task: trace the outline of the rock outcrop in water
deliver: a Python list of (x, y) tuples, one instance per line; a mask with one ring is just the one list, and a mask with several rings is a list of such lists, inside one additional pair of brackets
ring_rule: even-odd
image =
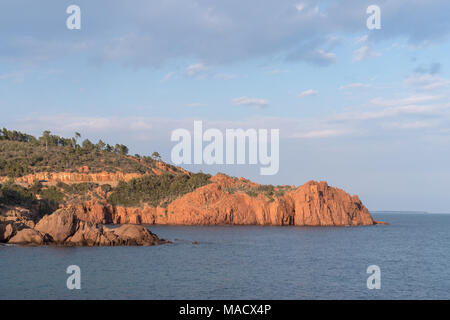
[(242, 191), (258, 188), (259, 185), (242, 178), (238, 179), (219, 174), (211, 178), (211, 183), (185, 195), (168, 204), (167, 207), (153, 207), (146, 205), (139, 207), (129, 207), (113, 206), (104, 201), (88, 201), (74, 206), (77, 215), (81, 220), (97, 223), (132, 224), (212, 225), (228, 224), (235, 225), (263, 225), (322, 226), (348, 226), (371, 225), (378, 224), (372, 218), (368, 210), (357, 196), (352, 196), (340, 189), (331, 187), (325, 182), (319, 182), (311, 181), (299, 187), (290, 187), (275, 197), (269, 198), (262, 193), (254, 194)]
[(167, 243), (167, 241), (160, 239), (146, 228), (142, 226), (134, 225), (123, 225), (114, 229), (101, 226), (95, 223), (80, 220), (73, 209), (60, 209), (50, 215), (45, 216), (33, 227), (29, 227), (18, 220), (6, 220), (0, 221), (0, 242), (6, 242), (10, 244), (31, 245), (37, 245), (50, 244), (72, 246), (128, 246), (132, 245), (145, 246), (149, 246)]

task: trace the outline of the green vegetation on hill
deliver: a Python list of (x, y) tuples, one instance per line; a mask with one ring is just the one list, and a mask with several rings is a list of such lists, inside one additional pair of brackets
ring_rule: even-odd
[(27, 208), (31, 208), (33, 204), (37, 204), (37, 200), (35, 194), (31, 190), (18, 185), (10, 181), (0, 185), (0, 204), (12, 205), (17, 206), (22, 206)]
[(121, 171), (127, 173), (131, 172), (144, 173), (155, 166), (156, 161), (160, 158), (157, 152), (153, 154), (158, 157), (135, 157), (127, 156), (128, 152), (128, 147), (118, 143), (114, 147), (105, 143), (101, 140), (95, 144), (86, 139), (79, 145), (76, 141), (82, 136), (76, 133), (74, 138), (65, 138), (53, 135), (48, 131), (44, 131), (41, 137), (36, 137), (16, 131), (11, 131), (4, 128), (0, 133), (0, 176), (18, 177), (33, 173), (46, 171), (49, 172), (73, 172), (82, 166), (88, 166), (91, 172), (98, 172), (102, 171), (113, 172)]
[(1, 184), (0, 185), (0, 205), (18, 206), (30, 209), (34, 207), (38, 209), (41, 215), (50, 213), (57, 209), (64, 201), (65, 195), (55, 187), (44, 187), (38, 183), (35, 184), (28, 188), (16, 184), (11, 181)]
[(113, 188), (108, 200), (112, 205), (133, 206), (138, 206), (144, 203), (148, 203), (154, 206), (165, 206), (172, 201), (181, 196), (209, 183), (211, 176), (208, 174), (200, 173), (192, 174), (190, 177), (186, 175), (173, 175), (167, 173), (159, 176), (153, 175), (147, 175), (140, 178), (130, 180), (129, 182), (120, 182), (117, 187)]
[(226, 188), (225, 191), (231, 194), (242, 192), (252, 197), (256, 197), (260, 194), (263, 194), (269, 201), (273, 201), (275, 197), (276, 198), (284, 196), (286, 192), (291, 191), (293, 187), (285, 185), (281, 186), (265, 185), (259, 185), (255, 187), (251, 187), (245, 184), (241, 184), (243, 185), (237, 187), (231, 188)]
[(161, 175), (149, 174), (126, 182), (122, 181), (115, 187), (106, 184), (102, 185), (90, 182), (71, 184), (60, 182), (54, 186), (38, 181), (27, 188), (14, 183), (13, 178), (21, 177), (28, 174), (42, 172), (75, 172), (81, 167), (88, 166), (90, 172), (98, 172), (102, 171), (115, 172), (145, 173), (156, 167), (157, 161), (162, 161), (159, 152), (154, 152), (151, 157), (128, 156), (128, 146), (117, 144), (113, 147), (101, 140), (95, 144), (86, 139), (80, 144), (76, 143), (81, 136), (78, 132), (73, 138), (65, 138), (53, 135), (49, 131), (45, 131), (40, 138), (16, 131), (4, 129), (0, 131), (0, 176), (9, 176), (11, 180), (0, 185), (0, 205), (13, 205), (39, 209), (42, 214), (50, 213), (63, 204), (89, 200), (94, 198), (106, 200), (113, 205), (132, 206), (139, 206), (145, 203), (155, 206), (160, 205), (164, 206), (179, 197), (209, 183), (211, 175), (200, 173), (190, 175), (182, 174), (176, 174), (179, 168), (166, 164), (175, 174), (167, 172)]

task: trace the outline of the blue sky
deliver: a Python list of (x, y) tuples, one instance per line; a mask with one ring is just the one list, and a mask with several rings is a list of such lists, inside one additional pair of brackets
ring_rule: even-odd
[[(449, 169), (450, 147), (450, 73), (449, 66), (450, 2), (442, 0), (352, 1), (132, 1), (37, 1), (3, 0), (0, 5), (0, 126), (38, 134), (47, 129), (57, 134), (72, 136), (75, 131), (92, 140), (102, 139), (127, 144), (133, 153), (150, 154), (156, 149), (170, 162), (170, 131), (177, 128), (192, 129), (193, 120), (203, 120), (205, 127), (226, 128), (280, 128), (280, 172), (274, 176), (259, 176), (259, 166), (186, 166), (191, 170), (245, 176), (261, 183), (300, 185), (311, 179), (322, 180), (355, 194), (372, 210), (424, 210), (438, 212), (450, 212)], [(366, 7), (376, 3), (381, 9), (381, 30), (367, 30)], [(81, 30), (68, 30), (66, 9), (71, 3), (81, 7)]]

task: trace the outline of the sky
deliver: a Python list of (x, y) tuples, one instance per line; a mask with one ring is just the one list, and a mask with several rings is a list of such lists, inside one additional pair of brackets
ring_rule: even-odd
[[(280, 170), (275, 176), (260, 176), (258, 165), (184, 165), (188, 170), (244, 176), (260, 183), (300, 185), (310, 180), (326, 180), (329, 184), (358, 195), (369, 210), (408, 210), (438, 212), (450, 212), (449, 168), (450, 150), (450, 18), (450, 2), (446, 0), (349, 1), (205, 0), (117, 1), (1, 0), (0, 8), (0, 126), (37, 135), (48, 129), (55, 134), (72, 137), (77, 130), (86, 139), (127, 144), (132, 154), (148, 155), (157, 150), (168, 163), (174, 142), (170, 140), (171, 131), (180, 128), (193, 130), (193, 120), (202, 120), (205, 128), (231, 129), (235, 128), (280, 129)], [(81, 30), (68, 30), (66, 8), (73, 3), (81, 8)], [(366, 8), (374, 4), (380, 7), (381, 29), (368, 29)]]

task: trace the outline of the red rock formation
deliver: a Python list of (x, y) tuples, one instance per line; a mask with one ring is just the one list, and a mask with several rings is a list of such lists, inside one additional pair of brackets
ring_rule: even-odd
[(143, 226), (130, 225), (126, 224), (114, 229), (107, 228), (92, 222), (81, 221), (76, 215), (74, 209), (59, 209), (50, 215), (46, 215), (38, 222), (34, 228), (24, 226), (15, 230), (11, 229), (11, 224), (0, 223), (0, 232), (3, 231), (3, 236), (0, 240), (11, 244), (30, 245), (37, 245), (50, 244), (74, 246), (149, 246), (161, 244), (169, 242), (158, 237)]
[[(167, 208), (146, 206), (139, 207), (114, 207), (103, 201), (87, 202), (76, 206), (77, 216), (83, 220), (97, 223), (136, 224), (208, 225), (230, 224), (235, 225), (276, 225), (313, 226), (351, 226), (376, 224), (369, 212), (357, 196), (352, 196), (340, 189), (331, 187), (325, 182), (310, 181), (302, 186), (286, 191), (285, 194), (270, 200), (261, 193), (254, 197), (242, 191), (242, 187), (255, 187), (259, 185), (244, 179), (235, 179), (220, 174), (211, 178), (211, 183), (183, 196), (169, 204)], [(238, 191), (230, 192), (233, 188)]]
[[(132, 179), (141, 177), (145, 174), (139, 173), (125, 173), (120, 171), (114, 172), (106, 172), (104, 171), (96, 173), (89, 172), (89, 167), (85, 166), (77, 169), (77, 172), (40, 172), (19, 177), (15, 179), (15, 183), (30, 185), (37, 181), (46, 181), (47, 183), (54, 184), (58, 182), (71, 183), (93, 182), (101, 184), (107, 184), (115, 185), (120, 181), (128, 181)], [(190, 172), (183, 169), (184, 168), (176, 167), (178, 171), (177, 171), (162, 161), (157, 161), (155, 164), (155, 168), (148, 166), (149, 171), (147, 173), (152, 172), (153, 174), (160, 175), (166, 172), (174, 174), (185, 174), (191, 176)], [(0, 177), (0, 183), (8, 181), (10, 177)], [(142, 164), (144, 163), (131, 157), (130, 158)]]
[(34, 181), (46, 181), (50, 183), (64, 182), (65, 183), (80, 183), (85, 182), (108, 183), (113, 184), (119, 181), (128, 181), (134, 178), (142, 177), (142, 174), (136, 173), (129, 173), (117, 172), (111, 173), (107, 172), (91, 173), (67, 172), (58, 172), (54, 173), (44, 172), (40, 172), (38, 173), (32, 174), (20, 177), (15, 179), (16, 183), (25, 184), (29, 185), (34, 183)]

